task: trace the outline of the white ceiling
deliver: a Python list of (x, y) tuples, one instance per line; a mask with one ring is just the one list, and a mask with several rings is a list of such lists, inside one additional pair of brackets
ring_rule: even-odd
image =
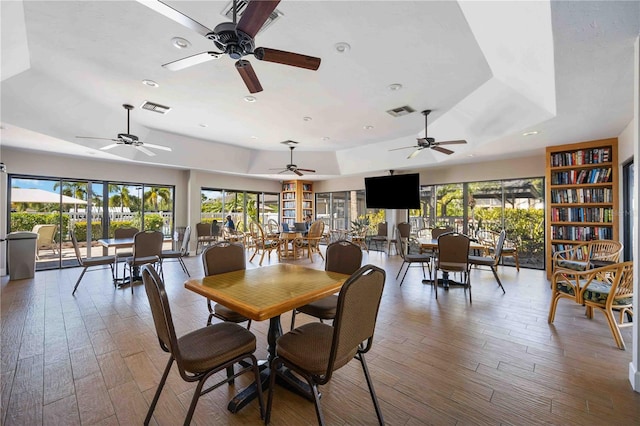
[[(547, 145), (618, 136), (633, 117), (633, 43), (640, 31), (640, 1), (467, 2), (439, 1), (282, 1), (277, 8), (284, 16), (256, 36), (256, 45), (323, 58), (317, 72), (257, 60), (248, 56), (264, 88), (253, 104), (243, 100), (249, 93), (233, 66), (234, 61), (226, 56), (179, 71), (167, 71), (161, 64), (208, 50), (216, 50), (212, 42), (136, 1), (1, 1), (2, 71), (1, 100), (2, 146), (72, 155), (281, 179), (272, 169), (289, 163), (289, 148), (279, 143), (287, 139), (300, 142), (293, 156), (299, 167), (317, 169), (317, 174), (304, 177), (316, 179), (465, 163), (541, 153)], [(137, 107), (131, 112), (131, 132), (148, 143), (170, 146), (174, 150), (149, 157), (130, 147), (120, 146), (108, 151), (98, 150), (111, 142), (74, 138), (79, 135), (111, 138), (126, 131), (125, 102)], [(227, 19), (220, 14), (228, 1), (166, 1), (170, 5), (210, 28)], [(432, 109), (427, 133), (438, 141), (466, 138), (468, 145), (455, 145), (451, 157), (428, 149), (413, 159), (406, 159), (412, 150), (388, 150), (415, 144), (415, 138), (425, 136), (423, 109)], [(166, 115), (139, 109), (145, 100), (172, 107)], [(416, 112), (395, 119), (385, 111), (407, 105)], [(177, 35), (191, 41), (191, 48), (179, 51), (169, 41)], [(339, 55), (334, 46), (341, 41), (350, 44), (350, 51)], [(143, 79), (155, 80), (161, 87), (153, 88), (141, 84)], [(522, 132), (537, 130), (539, 135), (523, 137)], [(402, 90), (388, 90), (393, 83), (403, 84)]]

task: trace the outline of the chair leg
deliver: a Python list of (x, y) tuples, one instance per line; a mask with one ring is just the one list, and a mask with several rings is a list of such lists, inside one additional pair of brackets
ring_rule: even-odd
[(268, 394), (266, 410), (264, 420), (265, 425), (269, 425), (273, 398), (273, 394), (274, 390), (277, 371), (277, 366), (279, 362), (279, 358), (277, 356), (271, 361), (270, 366), (269, 391)]
[(169, 373), (174, 359), (173, 357), (170, 357), (164, 372), (153, 399), (144, 422), (144, 425), (147, 426), (151, 419), (153, 412), (158, 401), (160, 395)]
[(396, 281), (398, 277), (399, 277), (400, 273), (406, 262), (406, 261), (403, 260), (403, 262), (400, 267), (396, 276)]
[(181, 257), (179, 257), (178, 260), (184, 272), (190, 277), (190, 274), (188, 270), (187, 269), (186, 265)]
[(191, 403), (188, 410), (187, 415), (184, 422), (184, 426), (188, 426), (191, 424), (191, 420), (193, 416), (196, 406), (200, 396), (201, 396), (202, 388), (209, 375), (205, 375), (199, 380), (193, 395)]
[(503, 290), (503, 294), (506, 294), (506, 292), (497, 273), (496, 267), (492, 265), (491, 268), (492, 271), (494, 276), (496, 279), (501, 289)]
[(85, 266), (78, 279), (76, 283), (72, 292), (72, 295), (74, 295), (76, 291), (77, 287), (78, 289), (79, 284), (82, 279), (84, 275), (87, 270), (87, 267)]
[(320, 398), (318, 390), (317, 384), (309, 382), (308, 380), (314, 399), (314, 403), (319, 426), (324, 426), (325, 422), (324, 423), (324, 418), (321, 409), (320, 402)]
[(378, 419), (379, 425), (384, 425), (384, 421), (383, 417), (377, 398), (369, 372), (365, 359), (364, 355), (365, 354), (361, 353), (355, 357), (360, 360), (364, 373), (369, 389), (376, 413)]
[(295, 308), (292, 312), (291, 325), (290, 330), (293, 330), (295, 326), (295, 318), (297, 310), (296, 312)]
[(613, 314), (612, 310), (604, 308), (606, 309), (602, 309), (603, 313), (604, 313), (613, 336), (619, 349), (624, 350), (626, 349), (626, 347), (620, 331), (619, 327)]

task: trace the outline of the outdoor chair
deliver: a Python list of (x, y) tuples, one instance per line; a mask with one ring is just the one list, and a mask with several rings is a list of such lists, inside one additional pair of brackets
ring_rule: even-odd
[[(218, 323), (195, 330), (180, 337), (176, 335), (169, 302), (163, 281), (155, 270), (149, 265), (142, 266), (142, 277), (152, 314), (160, 346), (162, 350), (170, 354), (167, 364), (145, 418), (144, 425), (149, 425), (159, 397), (175, 360), (181, 378), (187, 382), (197, 382), (183, 425), (190, 425), (199, 397), (219, 387), (225, 383), (229, 383), (242, 374), (252, 371), (256, 383), (260, 383), (260, 375), (254, 354), (256, 347), (256, 338), (251, 332), (236, 324), (227, 322)], [(250, 361), (249, 365), (236, 373), (219, 381), (203, 390), (203, 386), (211, 376), (220, 371), (230, 368), (242, 361)], [(257, 387), (260, 410), (260, 417), (263, 418), (263, 400), (261, 386)]]
[(290, 378), (280, 367), (282, 365), (304, 378), (311, 388), (318, 423), (324, 426), (324, 417), (321, 410), (318, 386), (327, 384), (335, 371), (346, 365), (353, 357), (360, 361), (373, 403), (379, 424), (383, 425), (384, 421), (365, 359), (365, 353), (371, 349), (378, 311), (385, 281), (385, 271), (373, 265), (365, 265), (354, 273), (343, 285), (339, 294), (336, 314), (333, 326), (318, 322), (312, 322), (301, 326), (281, 336), (276, 342), (276, 357), (271, 361), (269, 393), (265, 418), (265, 424), (269, 424), (275, 388), (276, 374), (286, 381)]
[(133, 283), (135, 280), (135, 270), (146, 264), (150, 264), (157, 268), (162, 272), (162, 266), (160, 260), (162, 251), (163, 235), (161, 231), (141, 231), (134, 236), (133, 255), (125, 260), (125, 269), (124, 280), (127, 280), (127, 270), (129, 274), (129, 282), (131, 289), (133, 295)]
[[(243, 245), (238, 243), (234, 243), (222, 241), (205, 248), (202, 254), (202, 259), (204, 271), (204, 275), (208, 276), (246, 269), (245, 251)], [(250, 319), (216, 302), (212, 307), (212, 301), (207, 298), (207, 304), (209, 315), (206, 325), (210, 325), (213, 317), (226, 321), (236, 323), (241, 323), (247, 321), (247, 329), (250, 329), (251, 323)]]
[(36, 248), (36, 258), (39, 258), (40, 254), (40, 250), (51, 250), (53, 254), (57, 254), (58, 246), (55, 240), (57, 229), (57, 224), (40, 224), (36, 225), (32, 228), (32, 232), (37, 233)]
[[(348, 241), (343, 240), (330, 243), (326, 249), (326, 255), (325, 270), (328, 271), (351, 275), (360, 268), (362, 261), (362, 250), (360, 246)], [(331, 295), (297, 308), (293, 310), (290, 329), (293, 330), (295, 326), (296, 313), (303, 313), (318, 318), (321, 322), (324, 320), (331, 320), (335, 318), (337, 307), (338, 295)]]
[[(633, 295), (633, 262), (616, 263), (583, 271), (574, 271), (570, 275), (561, 270), (555, 271), (552, 276), (552, 286), (553, 290), (548, 319), (549, 324), (554, 322), (558, 301), (563, 298), (571, 300), (578, 304), (586, 307), (586, 315), (589, 319), (593, 318), (593, 310), (596, 309), (602, 312), (605, 316), (611, 332), (619, 349), (625, 349), (625, 344), (620, 331), (621, 327), (631, 326)], [(616, 321), (613, 311), (617, 311), (620, 320)], [(625, 313), (630, 322), (624, 322)]]
[(75, 254), (79, 264), (83, 267), (83, 269), (72, 291), (72, 295), (74, 295), (86, 271), (90, 268), (101, 266), (99, 267), (110, 266), (112, 277), (115, 280), (114, 270), (115, 258), (114, 256), (103, 256), (87, 258), (83, 258), (81, 255), (77, 239), (74, 231), (69, 229), (69, 234), (74, 248)]
[(430, 255), (422, 253), (416, 254), (407, 254), (405, 251), (405, 244), (401, 233), (398, 229), (395, 233), (396, 237), (396, 247), (403, 260), (396, 277), (397, 280), (404, 266), (407, 265), (402, 280), (399, 282), (401, 287), (410, 266), (418, 266), (422, 267), (423, 277), (426, 278), (424, 266), (428, 266), (430, 280), (432, 276), (432, 269), (431, 262), (432, 258)]
[(468, 236), (459, 233), (452, 232), (442, 234), (438, 239), (438, 253), (435, 264), (435, 275), (433, 281), (436, 300), (438, 297), (437, 289), (438, 285), (438, 270), (447, 275), (443, 277), (443, 285), (448, 286), (448, 273), (460, 273), (462, 276), (462, 281), (465, 291), (468, 287), (469, 293), (469, 302), (472, 303), (471, 287), (469, 269), (469, 252), (470, 240)]
[(471, 255), (467, 257), (471, 266), (488, 266), (491, 270), (504, 294), (506, 293), (504, 288), (497, 273), (497, 267), (501, 259), (503, 246), (506, 236), (506, 231), (502, 230), (499, 234), (499, 236), (490, 254), (485, 256), (481, 256)]
[(187, 255), (188, 251), (189, 244), (191, 232), (190, 226), (187, 226), (184, 231), (182, 243), (180, 250), (163, 250), (160, 257), (163, 268), (166, 260), (177, 260), (185, 273), (190, 277), (190, 275), (185, 263), (184, 262), (183, 257)]

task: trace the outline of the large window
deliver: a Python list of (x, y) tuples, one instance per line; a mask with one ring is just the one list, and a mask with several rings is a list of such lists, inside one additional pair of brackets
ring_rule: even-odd
[(329, 229), (342, 230), (350, 230), (356, 222), (367, 224), (369, 229), (368, 234), (377, 234), (377, 224), (386, 220), (384, 209), (367, 209), (365, 199), (365, 190), (357, 190), (348, 192), (316, 193), (316, 219), (323, 220)]
[(624, 233), (623, 239), (624, 251), (623, 255), (625, 261), (633, 260), (633, 246), (634, 224), (633, 207), (634, 199), (636, 195), (634, 187), (634, 163), (632, 161), (623, 165), (623, 218), (622, 216)]
[(248, 224), (253, 221), (263, 224), (265, 224), (271, 219), (279, 221), (279, 193), (263, 193), (232, 190), (203, 188), (201, 191), (201, 222), (211, 222), (215, 220), (220, 224), (224, 223), (226, 217), (230, 214), (237, 228), (240, 232), (248, 228)]

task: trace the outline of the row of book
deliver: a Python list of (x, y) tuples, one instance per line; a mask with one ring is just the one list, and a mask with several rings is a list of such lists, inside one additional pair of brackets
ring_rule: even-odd
[(286, 183), (284, 184), (283, 185), (283, 191), (294, 191), (296, 190), (296, 186), (295, 183)]
[(607, 147), (605, 148), (598, 148), (581, 150), (570, 152), (555, 153), (551, 154), (551, 166), (554, 167), (569, 166), (589, 164), (595, 164), (611, 162), (611, 149)]
[(556, 222), (564, 221), (567, 222), (596, 222), (611, 223), (613, 220), (613, 208), (591, 208), (577, 207), (575, 208), (551, 208), (551, 221)]
[(295, 210), (283, 210), (282, 215), (283, 213), (283, 217), (296, 217), (296, 213)]
[(313, 199), (313, 195), (314, 194), (305, 192), (304, 194), (303, 192), (303, 199), (307, 200), (311, 200)]
[(303, 184), (303, 191), (312, 191), (312, 184)]
[(551, 189), (551, 203), (613, 203), (613, 197), (611, 188), (590, 188), (568, 189)]
[(295, 201), (285, 201), (287, 202), (283, 202), (283, 208), (286, 209), (295, 209)]
[(610, 182), (612, 170), (611, 168), (593, 168), (595, 169), (583, 170), (572, 170), (552, 173), (551, 177), (552, 183), (555, 185), (570, 184), (603, 183)]
[(282, 198), (286, 200), (291, 200), (296, 198), (295, 195), (296, 194), (291, 192), (287, 192), (282, 194)]
[(573, 250), (571, 258), (578, 260), (586, 260), (589, 254), (588, 252), (588, 248), (584, 246), (579, 247), (575, 245), (567, 244), (552, 244), (552, 252), (554, 253), (558, 251)]
[(563, 226), (555, 225), (551, 227), (551, 239), (557, 240), (588, 241), (598, 239), (612, 239), (613, 233), (612, 227), (602, 227), (594, 226), (596, 227), (582, 226)]

